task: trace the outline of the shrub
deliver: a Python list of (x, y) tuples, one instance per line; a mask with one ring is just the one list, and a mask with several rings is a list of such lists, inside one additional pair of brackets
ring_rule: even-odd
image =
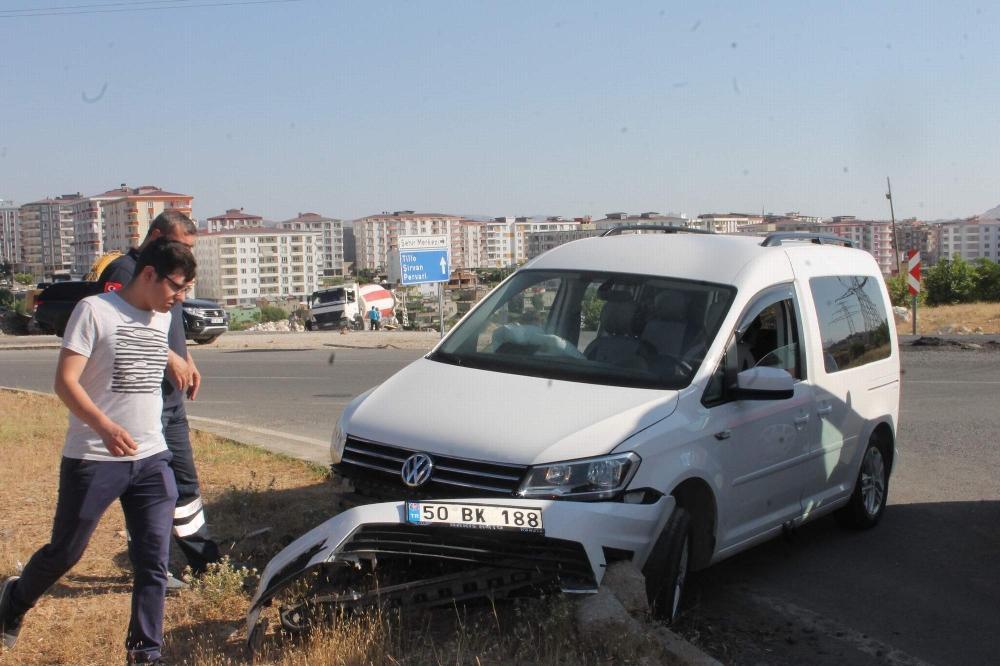
[[(912, 304), (912, 297), (908, 289), (905, 274), (902, 274), (886, 278), (886, 284), (892, 306), (900, 306), (909, 308)], [(923, 304), (926, 300), (926, 288), (922, 288), (918, 295), (918, 304)]]
[(12, 309), (14, 307), (15, 299), (13, 292), (8, 289), (4, 288), (0, 288), (0, 306), (8, 309)]
[(974, 267), (958, 256), (953, 259), (942, 259), (924, 274), (923, 284), (927, 292), (927, 304), (933, 305), (967, 303), (976, 299), (976, 272)]
[(975, 296), (976, 300), (994, 302), (1000, 301), (1000, 264), (992, 261), (986, 258), (980, 258), (975, 263)]
[(265, 305), (260, 308), (260, 322), (273, 322), (287, 319), (287, 314), (284, 310), (277, 306)]

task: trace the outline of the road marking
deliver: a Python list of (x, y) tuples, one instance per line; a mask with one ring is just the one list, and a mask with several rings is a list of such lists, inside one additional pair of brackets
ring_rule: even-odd
[(821, 633), (829, 637), (849, 644), (863, 653), (868, 654), (894, 666), (932, 666), (931, 664), (860, 632), (839, 624), (814, 612), (785, 601), (755, 594), (749, 595), (757, 602), (795, 621), (802, 626)]
[(329, 441), (321, 440), (269, 429), (255, 427), (223, 420), (197, 416), (188, 413), (188, 420), (193, 421), (247, 431), (272, 437), (295, 441), (325, 448), (329, 446)]

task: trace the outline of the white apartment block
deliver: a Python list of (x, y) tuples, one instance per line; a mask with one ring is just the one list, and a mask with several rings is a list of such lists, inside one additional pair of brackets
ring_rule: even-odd
[(256, 215), (248, 214), (244, 212), (243, 208), (238, 209), (229, 209), (223, 214), (207, 218), (204, 223), (204, 230), (208, 233), (247, 227), (263, 227), (263, 217)]
[(580, 222), (563, 220), (558, 217), (550, 217), (543, 221), (538, 221), (525, 217), (498, 217), (482, 226), (479, 263), (468, 267), (502, 268), (521, 264), (529, 258), (529, 242), (530, 234), (546, 232), (568, 231), (580, 228)]
[(701, 214), (691, 223), (691, 227), (715, 232), (733, 234), (751, 230), (764, 221), (764, 215), (735, 213), (715, 214)]
[(303, 302), (319, 285), (318, 278), (322, 257), (322, 234), (318, 232), (264, 228), (245, 227), (226, 231), (199, 234), (194, 252), (198, 265), (198, 295), (227, 306), (252, 305), (263, 299), (274, 301), (292, 298)]
[(68, 275), (71, 271), (73, 263), (73, 206), (80, 200), (80, 195), (76, 193), (37, 201), (22, 205), (19, 211), (20, 237), (22, 261), (26, 271), (32, 274), (34, 279), (39, 281), (52, 278), (54, 274)]
[(320, 270), (322, 276), (344, 276), (344, 233), (343, 220), (325, 217), (316, 213), (307, 212), (298, 214), (296, 218), (280, 222), (279, 227), (288, 230), (312, 231), (321, 233), (321, 259)]
[(73, 233), (73, 257), (72, 276), (79, 278), (86, 274), (97, 259), (104, 254), (104, 220), (102, 204), (120, 198), (129, 191), (123, 183), (119, 188), (95, 195), (79, 199), (72, 207)]
[(462, 227), (470, 222), (458, 216), (442, 214), (419, 214), (412, 211), (398, 211), (369, 216), (355, 220), (353, 226), (356, 242), (356, 264), (358, 269), (377, 270), (386, 270), (389, 251), (398, 244), (398, 236), (417, 235), (444, 235), (448, 237), (451, 254), (451, 269), (470, 268), (466, 261)]
[(19, 209), (12, 201), (0, 199), (0, 263), (11, 263), (16, 264), (21, 262), (19, 218)]
[(985, 258), (1000, 263), (1000, 220), (974, 217), (964, 220), (940, 223), (940, 257), (950, 259), (958, 257), (968, 261), (974, 261), (980, 258)]
[(176, 209), (190, 217), (193, 196), (167, 192), (155, 186), (143, 186), (136, 188), (124, 188), (117, 197), (101, 204), (104, 221), (104, 252), (116, 251), (126, 252), (132, 247), (137, 247), (143, 240), (153, 219), (166, 209)]

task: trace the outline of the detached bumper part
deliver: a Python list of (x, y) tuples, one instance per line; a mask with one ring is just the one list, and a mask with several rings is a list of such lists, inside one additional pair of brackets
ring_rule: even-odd
[[(653, 504), (591, 503), (544, 500), (501, 500), (505, 506), (542, 508), (544, 533), (483, 529), (445, 525), (415, 525), (405, 522), (405, 502), (389, 502), (352, 508), (318, 526), (277, 554), (264, 570), (247, 617), (248, 643), (252, 650), (262, 638), (265, 628), (258, 620), (264, 607), (297, 581), (310, 581), (310, 595), (278, 610), (283, 628), (295, 632), (336, 617), (338, 612), (376, 604), (428, 607), (487, 596), (500, 598), (538, 589), (568, 592), (595, 592), (603, 576), (606, 548), (613, 551), (632, 551), (640, 566), (663, 515), (673, 509), (673, 498), (665, 497)], [(497, 504), (496, 498), (461, 499), (462, 504)]]

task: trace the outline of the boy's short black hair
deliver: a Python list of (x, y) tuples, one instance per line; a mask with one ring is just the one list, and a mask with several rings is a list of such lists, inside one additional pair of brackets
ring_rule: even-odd
[(137, 261), (135, 275), (139, 274), (146, 266), (152, 266), (157, 276), (161, 279), (165, 278), (178, 271), (182, 271), (188, 283), (196, 277), (196, 261), (189, 247), (179, 242), (160, 237), (153, 241), (142, 250)]

